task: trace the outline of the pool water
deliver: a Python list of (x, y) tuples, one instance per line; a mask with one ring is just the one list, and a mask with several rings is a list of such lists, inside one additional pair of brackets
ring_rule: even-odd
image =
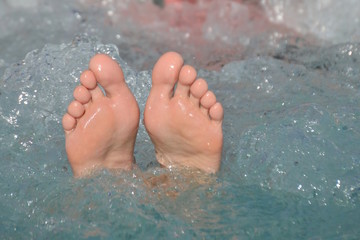
[[(360, 235), (360, 33), (359, 20), (360, 2), (353, 0), (338, 2), (334, 0), (301, 1), (275, 0), (253, 1), (199, 1), (198, 5), (185, 4), (181, 10), (176, 6), (161, 8), (148, 1), (59, 1), (25, 0), (7, 1), (1, 0), (0, 5), (0, 153), (0, 239), (278, 239), (359, 239)], [(151, 68), (161, 54), (174, 49), (182, 54), (186, 62), (194, 65), (224, 106), (224, 146), (221, 172), (211, 177), (197, 172), (160, 169), (156, 161), (151, 142), (141, 121), (135, 151), (138, 168), (130, 172), (111, 173), (105, 170), (92, 178), (74, 179), (66, 157), (61, 119), (72, 96), (72, 89), (79, 84), (79, 76), (95, 53), (102, 52), (113, 56), (122, 66), (129, 86), (136, 96), (142, 113), (151, 85)]]

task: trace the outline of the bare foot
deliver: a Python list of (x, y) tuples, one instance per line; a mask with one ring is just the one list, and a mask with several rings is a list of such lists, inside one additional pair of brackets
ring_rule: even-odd
[[(222, 128), (223, 112), (222, 104), (216, 102), (216, 98), (213, 92), (209, 91), (206, 81), (202, 79), (196, 79), (196, 72), (194, 68), (187, 65), (183, 66), (183, 59), (178, 53), (170, 52), (163, 55), (154, 66), (152, 77), (152, 88), (146, 104), (144, 116), (145, 126), (154, 145), (157, 159), (159, 163), (167, 167), (174, 166), (184, 166), (199, 169), (209, 173), (215, 173), (220, 167), (223, 140)], [(177, 82), (176, 91), (174, 88)]]
[[(81, 85), (74, 89), (74, 96), (75, 100), (69, 105), (68, 111), (64, 116), (62, 121), (65, 134), (67, 155), (75, 176), (82, 176), (87, 174), (97, 168), (120, 169), (131, 169), (134, 162), (134, 147), (139, 121), (139, 108), (135, 99), (125, 82), (122, 70), (118, 64), (108, 56), (103, 54), (98, 54), (91, 59), (89, 66), (89, 70), (85, 70), (80, 77)], [(105, 96), (97, 84), (100, 84), (104, 89), (106, 94)]]

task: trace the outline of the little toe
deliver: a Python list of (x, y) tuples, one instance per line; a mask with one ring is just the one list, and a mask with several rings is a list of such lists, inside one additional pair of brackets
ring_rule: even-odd
[(218, 102), (217, 102), (212, 106), (211, 106), (209, 110), (209, 114), (212, 120), (216, 121), (221, 123), (224, 117), (224, 113), (222, 105)]
[(179, 80), (176, 87), (175, 96), (184, 96), (189, 97), (190, 95), (190, 89), (191, 83), (192, 85), (195, 80), (197, 75), (197, 72), (196, 71), (192, 66), (186, 65), (181, 68), (179, 76)]
[(169, 100), (173, 95), (174, 87), (179, 78), (180, 71), (183, 65), (183, 59), (179, 53), (173, 52), (168, 52), (161, 56), (155, 65), (152, 74), (152, 89), (156, 89), (160, 94), (164, 94)]
[(216, 102), (216, 98), (215, 94), (211, 91), (207, 91), (201, 98), (200, 100), (201, 108), (204, 113), (208, 114), (208, 112), (211, 106), (213, 106)]
[(190, 101), (197, 106), (200, 106), (200, 98), (207, 92), (208, 88), (207, 82), (203, 79), (199, 78), (201, 79), (198, 79), (191, 85), (190, 90)]
[[(118, 63), (109, 56), (105, 54), (97, 54), (91, 59), (89, 64), (89, 68), (94, 74), (97, 81), (105, 90), (106, 96), (110, 97), (116, 95), (121, 94), (121, 91), (128, 86), (125, 84), (124, 75), (122, 70)], [(96, 93), (99, 93), (95, 87)]]
[(76, 124), (76, 119), (67, 113), (63, 116), (62, 121), (62, 123), (64, 131), (70, 131), (75, 128)]
[(90, 101), (91, 97), (91, 95), (88, 89), (82, 85), (80, 85), (75, 88), (73, 95), (75, 99), (76, 100), (81, 103), (84, 104), (88, 103)]
[(75, 100), (76, 101), (71, 102), (69, 106), (68, 107), (68, 115), (69, 113), (72, 117), (77, 118), (81, 117), (84, 113), (85, 109), (83, 105), (79, 102)]

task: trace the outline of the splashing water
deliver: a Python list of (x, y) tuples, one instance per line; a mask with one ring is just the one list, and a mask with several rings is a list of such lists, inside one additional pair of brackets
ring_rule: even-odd
[[(341, 238), (356, 239), (360, 236), (358, 225), (360, 218), (360, 109), (360, 52), (358, 18), (360, 4), (356, 1), (344, 1), (339, 9), (337, 1), (298, 1), (294, 4), (287, 0), (257, 1), (200, 1), (195, 5), (186, 2), (180, 10), (177, 5), (160, 8), (149, 1), (63, 1), (0, 1), (0, 129), (0, 179), (0, 236), (4, 239), (48, 239), (111, 238), (170, 239), (174, 238), (275, 239)], [(74, 180), (65, 153), (61, 118), (71, 100), (74, 87), (79, 84), (79, 76), (95, 53), (102, 52), (113, 56), (123, 68), (127, 82), (138, 101), (142, 113), (151, 85), (151, 68), (159, 56), (167, 50), (175, 50), (182, 53), (186, 62), (200, 68), (199, 75), (206, 79), (225, 109), (224, 130), (225, 134), (222, 169), (216, 176), (204, 176), (196, 172), (187, 173), (160, 169), (157, 164), (150, 139), (141, 123), (137, 139), (135, 154), (140, 170), (110, 175), (106, 170), (91, 179)], [(350, 16), (340, 21), (335, 20), (344, 15)]]

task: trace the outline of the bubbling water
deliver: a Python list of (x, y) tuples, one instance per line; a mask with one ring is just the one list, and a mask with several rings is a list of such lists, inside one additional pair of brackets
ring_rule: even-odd
[[(332, 21), (336, 17), (321, 9), (327, 1), (316, 1), (320, 6), (302, 1), (292, 6), (286, 1), (227, 2), (221, 5), (218, 1), (199, 1), (198, 5), (184, 5), (185, 11), (180, 11), (171, 5), (162, 9), (147, 1), (136, 3), (132, 1), (112, 1), (44, 2), (39, 1), (17, 1), (10, 3), (0, 0), (0, 19), (9, 19), (6, 24), (1, 24), (0, 78), (0, 180), (1, 237), (6, 238), (105, 238), (241, 238), (263, 239), (268, 238), (356, 238), (360, 233), (357, 225), (360, 214), (360, 149), (360, 104), (359, 77), (360, 47), (354, 25), (344, 23), (343, 36), (336, 35), (327, 24), (328, 34), (316, 34), (304, 24), (307, 20), (295, 14), (291, 22), (287, 14), (282, 20), (277, 16), (300, 5), (304, 11), (301, 16), (317, 11), (315, 18)], [(138, 101), (142, 114), (151, 85), (151, 68), (160, 54), (167, 50), (176, 50), (183, 53), (185, 61), (201, 68), (197, 75), (206, 79), (225, 109), (223, 162), (221, 171), (215, 176), (204, 176), (196, 172), (181, 172), (159, 168), (156, 162), (151, 142), (141, 122), (134, 154), (140, 170), (115, 174), (103, 171), (93, 178), (77, 180), (73, 179), (64, 148), (64, 140), (61, 119), (72, 96), (72, 91), (79, 83), (80, 73), (87, 68), (90, 57), (99, 52), (108, 54), (117, 60), (123, 68), (126, 81)], [(192, 26), (186, 23), (188, 17), (196, 15), (201, 24)], [(339, 10), (339, 15), (347, 9), (350, 16), (359, 4), (352, 6)], [(182, 24), (174, 20), (173, 16), (182, 16)], [(235, 21), (229, 21), (238, 13), (243, 14)], [(353, 42), (341, 43), (345, 37)], [(209, 11), (205, 19), (203, 11)]]

